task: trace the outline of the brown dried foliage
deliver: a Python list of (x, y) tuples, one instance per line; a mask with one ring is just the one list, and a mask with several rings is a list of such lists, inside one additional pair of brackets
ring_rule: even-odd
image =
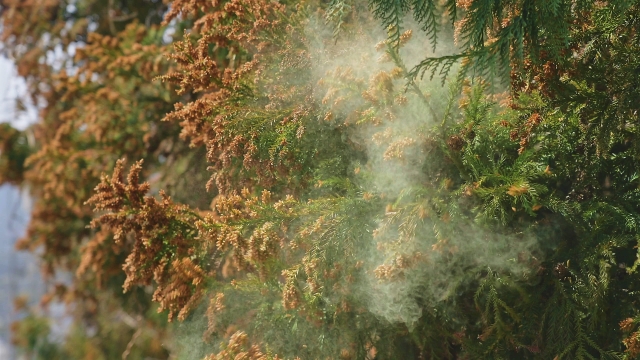
[[(185, 104), (177, 103), (174, 111), (167, 114), (163, 120), (178, 122), (182, 128), (181, 137), (190, 140), (191, 146), (205, 146), (213, 175), (206, 189), (211, 189), (215, 185), (219, 193), (228, 194), (233, 190), (258, 185), (269, 188), (279, 181), (286, 181), (289, 171), (301, 168), (286, 149), (265, 159), (260, 153), (255, 121), (262, 121), (254, 117), (241, 122), (246, 104), (238, 103), (238, 93), (251, 93), (254, 87), (270, 86), (279, 91), (263, 91), (270, 94), (267, 104), (256, 107), (257, 116), (264, 119), (281, 118), (282, 125), (299, 124), (301, 119), (308, 114), (308, 109), (298, 105), (282, 113), (282, 105), (300, 97), (298, 88), (292, 87), (288, 89), (280, 84), (261, 84), (261, 74), (267, 71), (268, 60), (276, 56), (282, 59), (282, 68), (289, 69), (308, 63), (308, 54), (298, 51), (290, 45), (282, 49), (284, 44), (283, 35), (288, 29), (280, 19), (284, 6), (278, 3), (261, 0), (234, 0), (227, 2), (178, 2), (184, 6), (183, 12), (196, 17), (193, 35), (186, 36), (184, 40), (175, 44), (175, 53), (170, 56), (178, 65), (178, 69), (160, 77), (164, 81), (177, 85), (180, 93), (192, 92), (198, 94), (197, 98)], [(180, 10), (168, 13), (165, 21), (169, 21), (179, 15)], [(243, 176), (242, 181), (237, 181), (237, 175), (256, 172), (258, 176)], [(223, 50), (229, 52), (224, 59), (219, 52)]]
[(230, 338), (228, 342), (224, 347), (224, 349), (216, 354), (209, 355), (204, 358), (204, 360), (257, 360), (278, 359), (278, 357), (269, 357), (261, 351), (257, 345), (250, 345), (249, 338), (245, 332), (241, 331), (236, 331)]
[(619, 323), (620, 330), (627, 335), (622, 341), (626, 348), (625, 353), (631, 358), (637, 358), (640, 353), (640, 331), (632, 331), (635, 327), (635, 320), (632, 318), (627, 318)]
[(34, 125), (33, 132), (39, 148), (27, 161), (28, 169), (24, 176), (35, 188), (43, 202), (36, 203), (27, 235), (18, 246), (33, 249), (44, 244), (46, 252), (52, 255), (44, 264), (49, 273), (54, 267), (53, 258), (66, 268), (73, 268), (78, 264), (69, 256), (72, 248), (87, 239), (95, 245), (104, 242), (103, 235), (95, 235), (81, 224), (90, 221), (93, 212), (84, 203), (99, 180), (102, 172), (109, 170), (117, 158), (123, 155), (140, 157), (157, 152), (164, 152), (171, 141), (171, 128), (169, 124), (157, 126), (149, 115), (163, 110), (163, 106), (157, 106), (170, 98), (169, 88), (148, 83), (154, 76), (167, 70), (162, 48), (156, 45), (141, 45), (137, 43), (154, 31), (133, 23), (116, 36), (89, 33), (87, 46), (77, 49), (74, 59), (68, 59), (76, 64), (77, 69), (72, 75), (63, 70), (54, 75), (30, 75), (26, 78), (44, 76), (48, 84), (39, 88), (48, 88), (47, 92), (41, 94), (48, 105), (41, 111), (42, 122)]
[[(139, 183), (139, 176), (143, 166), (141, 161), (131, 167), (125, 185), (123, 177), (124, 160), (118, 160), (112, 178), (103, 175), (101, 183), (96, 187), (96, 193), (86, 203), (94, 206), (94, 211), (105, 212), (90, 223), (92, 227), (102, 226), (113, 232), (116, 243), (121, 244), (132, 237), (132, 249), (125, 262), (123, 268), (127, 276), (123, 287), (126, 292), (136, 285), (149, 285), (153, 280), (158, 285), (152, 299), (160, 303), (159, 311), (168, 310), (170, 320), (177, 316), (182, 321), (203, 295), (205, 272), (190, 256), (194, 253), (192, 239), (197, 229), (192, 225), (200, 218), (185, 206), (175, 205), (164, 192), (160, 192), (161, 200), (146, 195), (149, 190), (149, 183)], [(83, 262), (93, 262), (92, 253), (87, 248)]]

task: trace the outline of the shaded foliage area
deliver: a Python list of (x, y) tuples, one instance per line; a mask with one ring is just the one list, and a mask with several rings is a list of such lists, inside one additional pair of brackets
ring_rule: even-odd
[[(42, 303), (57, 299), (69, 303), (75, 324), (63, 343), (51, 342), (47, 321), (32, 314), (14, 325), (15, 343), (35, 358), (145, 358), (266, 359), (286, 358), (397, 359), (557, 359), (636, 358), (640, 353), (638, 322), (638, 230), (640, 223), (637, 108), (639, 5), (636, 1), (466, 1), (274, 2), (261, 0), (142, 2), (88, 1), (2, 2), (2, 38), (40, 109), (40, 122), (23, 134), (7, 126), (0, 128), (0, 181), (28, 184), (37, 200), (27, 236), (20, 243), (21, 249), (41, 249), (44, 272), (74, 271), (74, 283), (54, 286)], [(449, 29), (458, 46), (426, 58)]]

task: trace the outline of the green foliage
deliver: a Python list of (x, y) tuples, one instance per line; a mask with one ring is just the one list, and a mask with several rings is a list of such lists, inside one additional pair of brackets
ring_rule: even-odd
[(0, 175), (0, 182), (19, 183), (23, 181), (25, 168), (25, 161), (33, 151), (29, 145), (28, 133), (22, 133), (12, 127), (8, 124), (0, 124), (0, 143), (2, 146), (0, 149), (0, 171), (3, 175)]
[[(68, 200), (67, 218), (53, 217), (70, 238), (86, 240), (81, 269), (109, 278), (99, 296), (101, 307), (138, 314), (138, 323), (124, 332), (120, 319), (112, 326), (100, 315), (89, 316), (115, 348), (85, 336), (83, 325), (70, 338), (110, 358), (126, 352), (135, 334), (142, 339), (131, 356), (151, 353), (169, 356), (153, 339), (155, 326), (164, 332), (166, 324), (148, 313), (155, 308), (143, 300), (134, 307), (127, 300), (151, 298), (186, 322), (169, 330), (183, 335), (174, 351), (184, 357), (268, 359), (278, 357), (365, 359), (632, 359), (640, 354), (638, 324), (640, 197), (638, 115), (640, 7), (637, 2), (543, 1), (519, 0), (431, 1), (371, 0), (369, 14), (360, 3), (336, 1), (301, 5), (254, 1), (200, 3), (178, 0), (168, 18), (194, 30), (167, 53), (176, 63), (166, 64), (157, 59), (163, 31), (123, 27), (116, 37), (96, 37), (87, 51), (86, 64), (100, 63), (99, 81), (69, 81), (77, 86), (50, 106), (47, 120), (62, 125), (55, 144), (48, 143), (30, 160), (58, 164), (46, 206), (55, 209)], [(91, 231), (86, 228), (85, 187), (76, 189), (65, 179), (87, 185), (122, 152), (148, 159), (147, 169), (135, 164), (125, 183), (120, 161), (112, 177), (104, 176), (90, 202), (100, 213)], [(28, 351), (68, 351), (46, 343), (47, 324), (28, 318), (20, 329)], [(423, 59), (425, 44), (434, 46), (447, 21), (453, 22), (459, 51)], [(188, 184), (203, 185), (203, 160), (210, 162), (212, 196), (201, 198)], [(73, 150), (81, 151), (80, 169), (90, 168), (91, 179), (63, 167)], [(186, 205), (147, 194), (167, 184)], [(423, 30), (418, 34), (402, 30), (409, 13)], [(381, 38), (367, 26), (373, 17), (388, 31)], [(124, 265), (128, 295), (115, 295)], [(6, 149), (21, 150), (20, 135), (10, 134)], [(73, 253), (73, 242), (60, 252), (46, 251), (52, 260)], [(141, 182), (155, 171), (166, 178), (160, 185)], [(501, 94), (498, 83), (509, 68), (511, 85)], [(177, 127), (195, 150), (178, 145)], [(110, 111), (85, 119), (83, 108)], [(448, 89), (422, 77), (439, 75)], [(320, 18), (333, 26), (327, 40)], [(81, 125), (88, 120), (98, 130), (84, 131)], [(98, 153), (101, 164), (95, 166), (88, 156)], [(173, 87), (149, 80), (157, 77), (177, 86)], [(10, 162), (22, 173), (21, 160)], [(176, 124), (156, 125), (160, 118)], [(108, 65), (112, 56), (122, 67)], [(79, 350), (70, 357), (90, 356)]]

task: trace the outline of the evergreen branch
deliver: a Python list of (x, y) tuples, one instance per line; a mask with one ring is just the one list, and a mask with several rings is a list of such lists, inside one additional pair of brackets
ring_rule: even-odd
[(438, 15), (436, 11), (436, 3), (432, 0), (412, 0), (412, 7), (414, 18), (418, 23), (422, 24), (421, 29), (425, 32), (428, 39), (432, 41), (432, 48), (434, 52), (437, 45), (437, 36), (439, 29)]
[[(411, 8), (411, 3), (407, 0), (371, 0), (369, 3), (370, 8), (372, 8), (375, 17), (381, 20), (382, 26), (386, 28), (388, 32), (389, 38), (396, 49), (400, 46), (400, 38), (402, 26), (402, 19)], [(434, 0), (426, 0), (430, 2)]]

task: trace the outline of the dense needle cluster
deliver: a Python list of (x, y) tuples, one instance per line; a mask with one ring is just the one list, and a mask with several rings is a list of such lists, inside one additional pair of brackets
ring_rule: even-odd
[[(637, 1), (399, 0), (309, 2), (252, 0), (187, 0), (163, 1), (3, 1), (1, 39), (27, 83), (31, 102), (40, 106), (39, 122), (23, 132), (0, 126), (0, 182), (29, 185), (36, 201), (27, 235), (19, 242), (20, 248), (39, 251), (52, 286), (42, 305), (58, 300), (68, 303), (75, 323), (63, 343), (50, 342), (47, 322), (19, 301), (26, 318), (14, 325), (14, 340), (29, 357), (52, 359), (171, 358), (230, 359), (554, 359), (637, 358), (640, 354), (638, 322), (640, 183), (635, 164), (640, 156), (637, 93), (640, 82), (640, 5)], [(77, 277), (69, 284), (55, 284), (55, 272), (71, 270)], [(126, 176), (124, 157), (135, 160)]]

